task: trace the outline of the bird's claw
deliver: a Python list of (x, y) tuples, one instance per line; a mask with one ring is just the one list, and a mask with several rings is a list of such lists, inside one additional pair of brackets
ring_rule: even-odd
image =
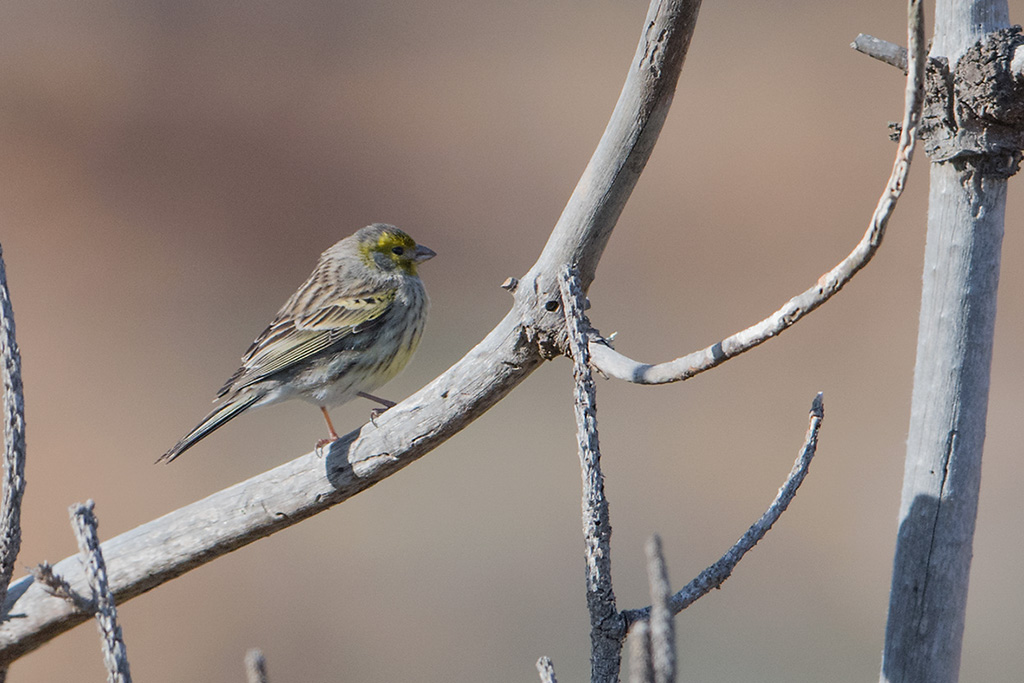
[(332, 438), (319, 439), (316, 443), (315, 448), (315, 452), (317, 456), (323, 458), (326, 454), (323, 448), (328, 447), (326, 451), (329, 451), (329, 446), (339, 439), (339, 437)]

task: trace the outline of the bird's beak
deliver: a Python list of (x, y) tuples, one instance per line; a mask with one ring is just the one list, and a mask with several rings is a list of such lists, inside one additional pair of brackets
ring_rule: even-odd
[(436, 252), (423, 245), (417, 245), (414, 255), (413, 261), (416, 263), (421, 263), (436, 256)]

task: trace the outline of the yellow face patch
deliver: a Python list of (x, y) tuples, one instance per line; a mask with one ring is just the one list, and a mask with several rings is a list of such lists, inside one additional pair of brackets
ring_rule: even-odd
[(403, 232), (399, 231), (385, 231), (379, 237), (376, 249), (382, 252), (390, 251), (400, 256), (407, 252), (411, 257), (411, 253), (415, 250), (417, 245), (413, 239)]
[(386, 230), (379, 235), (377, 242), (365, 246), (364, 255), (368, 263), (374, 263), (381, 267), (381, 260), (390, 261), (394, 266), (410, 275), (417, 275), (415, 260), (417, 245), (413, 239), (405, 233), (399, 230)]

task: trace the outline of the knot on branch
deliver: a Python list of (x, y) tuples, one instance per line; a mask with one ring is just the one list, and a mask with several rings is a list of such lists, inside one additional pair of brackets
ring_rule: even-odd
[(927, 97), (920, 129), (925, 151), (934, 162), (959, 161), (970, 164), (983, 175), (1009, 177), (1019, 170), (1024, 140), (1024, 38), (1018, 25), (986, 35), (963, 55), (951, 71), (945, 59), (929, 59), (927, 70)]
[(552, 328), (546, 325), (524, 323), (522, 328), (523, 334), (520, 342), (536, 349), (542, 359), (551, 360), (561, 355), (569, 356), (568, 349), (568, 337), (564, 326)]
[[(553, 278), (542, 283), (535, 279), (530, 286), (518, 286), (515, 293), (522, 324), (521, 342), (535, 349), (543, 360), (552, 360), (559, 356), (572, 357), (566, 325), (564, 296), (558, 280)], [(591, 327), (589, 320), (583, 312), (590, 308), (590, 303), (582, 289), (578, 280), (574, 279), (574, 283), (571, 287), (572, 296), (580, 299), (578, 304), (580, 325), (586, 340), (602, 340), (598, 332)], [(528, 275), (523, 281), (529, 281)]]
[(514, 293), (517, 315), (520, 321), (517, 344), (530, 355), (538, 355), (544, 360), (551, 360), (565, 353), (567, 342), (560, 296), (556, 286), (545, 291), (535, 282), (524, 278), (526, 285), (519, 284)]

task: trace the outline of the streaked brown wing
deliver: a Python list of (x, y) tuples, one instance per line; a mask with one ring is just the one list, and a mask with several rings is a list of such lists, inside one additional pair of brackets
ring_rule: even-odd
[(242, 360), (242, 366), (218, 393), (218, 397), (245, 387), (300, 364), (350, 335), (364, 331), (385, 314), (394, 301), (396, 292), (392, 290), (370, 293), (361, 293), (356, 297), (336, 299), (300, 318), (278, 318), (256, 339)]

